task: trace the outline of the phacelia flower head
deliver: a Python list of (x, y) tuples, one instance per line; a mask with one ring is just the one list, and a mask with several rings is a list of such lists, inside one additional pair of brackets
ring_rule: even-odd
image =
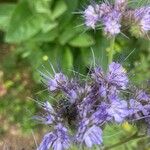
[(125, 121), (128, 121), (144, 119), (144, 123), (147, 124), (149, 119), (150, 113), (150, 99), (148, 94), (142, 90), (139, 90), (132, 93), (135, 88), (131, 89), (128, 85), (129, 80), (125, 71), (121, 64), (113, 62), (108, 66), (107, 72), (104, 72), (101, 67), (96, 67), (91, 70), (91, 74), (88, 74), (88, 78), (83, 81), (76, 78), (72, 78), (70, 79), (65, 75), (61, 73), (55, 73), (54, 77), (43, 76), (45, 80), (44, 80), (47, 87), (50, 92), (49, 94), (54, 94), (56, 101), (57, 102), (52, 101), (51, 104), (49, 101), (43, 102), (37, 102), (42, 110), (42, 115), (40, 112), (40, 116), (36, 116), (33, 118), (45, 125), (50, 126), (50, 131), (44, 136), (42, 141), (37, 150), (47, 150), (51, 149), (56, 150), (65, 150), (70, 148), (71, 144), (74, 144), (90, 148), (96, 145), (102, 145), (103, 139), (103, 131), (107, 123), (121, 123)]
[(98, 12), (99, 7), (100, 6), (96, 5), (95, 6), (89, 5), (87, 9), (85, 9), (84, 14), (85, 21), (85, 25), (88, 27), (90, 27), (94, 29), (95, 29), (95, 27), (98, 21), (99, 17)]
[(95, 125), (100, 125), (104, 123), (105, 122), (110, 119), (109, 115), (107, 111), (107, 110), (109, 107), (109, 105), (104, 103), (102, 103), (92, 115), (90, 119)]
[(55, 116), (56, 114), (51, 104), (47, 101), (43, 103), (41, 103), (43, 102), (39, 103), (39, 106), (44, 110), (44, 114), (41, 116), (34, 116), (33, 118), (40, 122), (40, 123), (48, 125), (53, 124), (54, 120), (55, 120)]
[(98, 145), (102, 144), (103, 140), (102, 139), (102, 130), (100, 129), (101, 128), (95, 125), (94, 125), (88, 129), (87, 130), (84, 134), (83, 139), (84, 143), (85, 141), (86, 146), (91, 148), (93, 145)]
[(48, 149), (53, 148), (55, 150), (64, 150), (69, 148), (70, 143), (70, 139), (67, 132), (67, 129), (59, 123), (60, 124), (56, 125), (54, 131), (49, 133), (44, 136), (43, 140), (37, 150), (50, 150)]
[(140, 8), (133, 11), (133, 16), (132, 18), (133, 20), (131, 28), (131, 32), (136, 36), (139, 36), (147, 34), (150, 30), (150, 6), (146, 7), (147, 6)]
[(37, 150), (49, 150), (52, 145), (53, 141), (56, 139), (55, 135), (51, 132), (49, 133), (48, 133), (44, 136), (42, 141)]
[(121, 24), (120, 23), (121, 17), (121, 13), (119, 11), (113, 10), (104, 17), (103, 18), (104, 31), (106, 35), (113, 36), (114, 36), (120, 33)]
[(48, 89), (51, 91), (57, 90), (58, 89), (62, 87), (62, 86), (66, 86), (67, 82), (67, 78), (65, 77), (66, 76), (61, 73), (56, 73), (54, 79), (50, 79), (48, 82)]
[(90, 126), (90, 120), (85, 118), (86, 119), (82, 120), (80, 124), (79, 125), (79, 126), (76, 137), (78, 143), (79, 143), (83, 144), (90, 148), (94, 145), (96, 145), (94, 144), (98, 145), (102, 144), (102, 132), (101, 128), (95, 125)]
[(112, 117), (113, 117), (116, 122), (120, 123), (124, 121), (125, 119), (129, 114), (128, 106), (126, 101), (122, 100), (117, 100), (119, 101), (112, 101), (111, 106), (110, 104), (110, 108), (107, 109), (108, 114)]
[(108, 82), (109, 82), (121, 88), (122, 89), (126, 89), (126, 88), (128, 84), (128, 77), (127, 77), (125, 69), (118, 63), (112, 62), (109, 66), (109, 70), (107, 76), (107, 78)]
[(108, 3), (103, 3), (99, 4), (99, 12), (98, 10), (99, 14), (99, 18), (101, 19), (106, 15), (112, 11), (113, 7), (111, 4), (107, 2)]
[(100, 68), (95, 68), (92, 74), (92, 77), (98, 85), (97, 84), (98, 88), (99, 91), (98, 92), (101, 97), (109, 98), (110, 97), (117, 97), (118, 94), (120, 89), (124, 89), (125, 90), (127, 88), (128, 84), (128, 78), (125, 70), (122, 66), (122, 65), (118, 63), (112, 62), (109, 66), (108, 70), (106, 74), (104, 74), (103, 70)]
[(130, 115), (134, 115), (137, 119), (139, 116), (139, 112), (143, 110), (143, 105), (139, 102), (134, 99), (130, 99), (129, 103), (130, 109)]
[(147, 93), (143, 90), (140, 90), (135, 93), (136, 95), (136, 99), (141, 102), (150, 102), (150, 95), (146, 94)]
[(101, 67), (98, 67), (94, 68), (94, 69), (92, 73), (92, 77), (95, 81), (96, 79), (96, 82), (101, 83), (104, 81), (104, 73)]
[(127, 6), (128, 0), (115, 0), (115, 6), (114, 6), (116, 10), (117, 10), (123, 13), (125, 10)]

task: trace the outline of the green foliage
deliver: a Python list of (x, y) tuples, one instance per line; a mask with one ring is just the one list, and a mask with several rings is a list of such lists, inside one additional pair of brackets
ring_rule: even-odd
[[(61, 0), (56, 1), (52, 0), (37, 0), (39, 1), (33, 0), (32, 2), (28, 0), (22, 0), (17, 3), (12, 7), (8, 6), (11, 4), (6, 4), (1, 7), (9, 8), (9, 12), (3, 14), (10, 19), (5, 19), (4, 22), (0, 23), (0, 27), (5, 33), (5, 41), (16, 45), (15, 50), (17, 55), (21, 56), (22, 59), (26, 59), (32, 65), (33, 69), (38, 69), (36, 68), (42, 65), (46, 60), (43, 59), (45, 55), (49, 59), (51, 63), (56, 65), (60, 62), (65, 69), (71, 69), (74, 67), (76, 59), (73, 50), (80, 55), (81, 51), (80, 50), (81, 48), (86, 51), (90, 51), (90, 47), (95, 44), (95, 40), (91, 33), (83, 33), (85, 27), (75, 27), (79, 24), (81, 24), (81, 18), (79, 21), (76, 16), (71, 13), (79, 8), (79, 1), (77, 0), (72, 1), (66, 0), (67, 1)], [(59, 62), (57, 62), (56, 57), (61, 57)], [(37, 77), (37, 73), (33, 73), (33, 77)], [(79, 58), (84, 60), (84, 56)], [(8, 25), (4, 28), (5, 23)]]

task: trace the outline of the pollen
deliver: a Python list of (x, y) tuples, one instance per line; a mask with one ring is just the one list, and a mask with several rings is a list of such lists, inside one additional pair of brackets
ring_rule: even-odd
[(132, 126), (133, 125), (129, 124), (127, 121), (123, 123), (122, 126), (122, 127), (125, 131), (130, 132), (132, 131)]

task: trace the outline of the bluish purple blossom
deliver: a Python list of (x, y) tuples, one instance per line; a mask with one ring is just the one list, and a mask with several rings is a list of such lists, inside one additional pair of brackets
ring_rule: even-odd
[(135, 115), (137, 119), (138, 116), (139, 118), (139, 112), (143, 110), (143, 105), (139, 102), (133, 99), (130, 99), (129, 103), (130, 107), (130, 115)]
[(146, 102), (150, 101), (150, 95), (146, 94), (146, 92), (142, 90), (139, 90), (136, 94), (136, 99), (138, 99), (140, 101)]
[(120, 4), (117, 0), (115, 7), (112, 5), (108, 3), (95, 4), (95, 6), (89, 5), (87, 9), (84, 11), (84, 15), (85, 21), (86, 26), (90, 27), (94, 29), (95, 29), (95, 27), (98, 22), (104, 26), (104, 30), (105, 34), (109, 35), (110, 36), (114, 36), (120, 33), (121, 23), (120, 24), (122, 15), (120, 6), (121, 8), (123, 4), (122, 3)]
[(95, 27), (98, 21), (99, 17), (97, 10), (99, 7), (98, 5), (92, 6), (93, 5), (89, 5), (87, 9), (85, 9), (84, 14), (85, 21), (85, 25), (88, 27), (90, 27), (94, 29), (95, 29)]
[(149, 30), (150, 32), (150, 7), (149, 6), (147, 7), (143, 7), (139, 9), (136, 9), (134, 12), (134, 18), (136, 22), (139, 26), (139, 28), (142, 32), (147, 33)]
[(126, 90), (125, 89), (127, 88), (128, 84), (128, 79), (125, 69), (118, 63), (112, 62), (109, 66), (108, 72), (105, 74), (104, 74), (102, 69), (100, 68), (95, 68), (92, 74), (92, 78), (98, 83), (99, 91), (99, 95), (103, 97), (107, 97), (107, 98), (118, 95), (120, 89)]
[(96, 82), (101, 83), (103, 83), (104, 79), (104, 73), (101, 67), (97, 67), (95, 68), (94, 69), (92, 74), (92, 78), (96, 80)]
[(47, 101), (43, 103), (39, 103), (39, 105), (45, 112), (45, 114), (41, 116), (34, 116), (33, 118), (37, 120), (38, 121), (43, 124), (48, 124), (46, 125), (51, 124), (52, 124), (55, 119), (55, 116), (56, 114), (53, 108), (49, 102)]
[(101, 131), (100, 127), (96, 126), (97, 125), (90, 126), (90, 120), (85, 118), (86, 119), (82, 120), (80, 124), (79, 125), (79, 126), (76, 137), (77, 141), (78, 142), (84, 144), (88, 147), (92, 147), (95, 144), (99, 145), (102, 144), (102, 129)]
[(57, 138), (56, 137), (51, 131), (50, 133), (48, 133), (44, 136), (42, 141), (37, 150), (49, 150), (52, 145), (53, 141)]
[(104, 30), (105, 34), (112, 36), (114, 36), (120, 33), (121, 23), (120, 25), (121, 17), (121, 13), (119, 11), (113, 10), (109, 13), (104, 17), (103, 17), (102, 21), (103, 19)]
[(93, 124), (97, 125), (101, 125), (109, 120), (110, 120), (109, 114), (108, 114), (107, 110), (109, 106), (108, 104), (104, 103), (102, 103), (92, 115), (90, 119), (91, 120)]
[[(69, 149), (71, 144), (75, 144), (90, 148), (96, 145), (101, 145), (103, 141), (103, 133), (102, 129), (105, 129), (106, 124), (110, 123), (121, 123), (125, 121), (135, 121), (143, 119), (144, 123), (148, 124), (150, 113), (150, 97), (147, 93), (142, 90), (133, 91), (133, 89), (128, 86), (129, 80), (126, 72), (122, 65), (118, 63), (112, 62), (109, 66), (107, 72), (104, 72), (101, 67), (96, 67), (92, 69), (90, 74), (88, 80), (82, 81), (75, 79), (70, 79), (62, 73), (55, 73), (54, 77), (50, 77), (44, 76), (45, 82), (49, 90), (52, 94), (54, 92), (56, 96), (57, 102), (38, 102), (43, 114), (40, 113), (40, 116), (35, 116), (34, 119), (46, 125), (50, 126), (50, 131), (44, 136), (42, 141), (37, 150), (47, 150), (51, 149), (56, 150), (62, 150)], [(124, 94), (126, 90), (128, 94)]]
[(50, 150), (48, 149), (53, 148), (55, 150), (64, 150), (69, 148), (70, 143), (70, 139), (67, 132), (68, 132), (66, 128), (63, 126), (62, 125), (60, 122), (57, 126), (56, 124), (54, 131), (49, 133), (44, 136), (43, 140), (40, 145), (38, 149), (36, 150)]
[(115, 0), (115, 4), (113, 5), (115, 5), (115, 9), (123, 13), (125, 11), (128, 1), (129, 0)]
[(61, 88), (66, 86), (67, 84), (67, 79), (65, 75), (61, 73), (56, 73), (54, 77), (55, 78), (49, 78), (48, 80), (48, 84), (47, 82), (48, 89), (49, 91), (53, 91), (61, 89)]
[(34, 116), (33, 118), (37, 120), (38, 121), (43, 124), (48, 125), (52, 124), (54, 122), (55, 118), (53, 115), (47, 114), (46, 115), (40, 116)]
[(109, 72), (108, 70), (107, 78), (108, 82), (109, 82), (121, 88), (122, 89), (126, 89), (128, 84), (128, 77), (127, 77), (125, 69), (118, 63), (112, 62), (109, 66)]
[(110, 108), (107, 109), (108, 114), (112, 117), (113, 117), (116, 122), (120, 123), (124, 121), (125, 119), (129, 114), (128, 106), (126, 101), (122, 100), (118, 101), (120, 100), (116, 101), (112, 101), (111, 106), (110, 104)]
[(88, 129), (87, 130), (84, 134), (83, 137), (82, 141), (83, 140), (85, 142), (86, 146), (91, 148), (94, 144), (98, 145), (102, 144), (103, 140), (102, 139), (102, 130), (100, 129), (101, 128), (95, 125), (94, 125)]

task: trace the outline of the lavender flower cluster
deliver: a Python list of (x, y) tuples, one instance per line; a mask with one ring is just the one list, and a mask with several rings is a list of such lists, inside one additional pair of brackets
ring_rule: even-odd
[(57, 101), (52, 103), (48, 102), (39, 102), (39, 106), (43, 109), (43, 115), (33, 117), (40, 122), (50, 127), (50, 131), (44, 136), (42, 141), (37, 150), (48, 150), (51, 148), (55, 150), (63, 150), (68, 149), (71, 145), (76, 144), (82, 147), (86, 147), (90, 148), (96, 145), (102, 145), (103, 141), (103, 131), (106, 124), (111, 123), (116, 123), (120, 124), (126, 121), (133, 121), (142, 120), (147, 126), (150, 130), (150, 121), (149, 117), (150, 113), (150, 95), (142, 90), (138, 90), (134, 88), (129, 84), (129, 80), (125, 69), (118, 63), (112, 62), (109, 67), (106, 73), (101, 67), (94, 67), (91, 71), (87, 76), (86, 80), (79, 80), (78, 78), (74, 78), (70, 79), (61, 72), (57, 73), (55, 72), (54, 76), (50, 75), (42, 74), (44, 81), (48, 90), (54, 97)]
[(83, 16), (85, 20), (85, 25), (90, 28), (94, 29), (97, 27), (102, 26), (104, 33), (109, 36), (114, 36), (120, 33), (121, 33), (121, 27), (126, 25), (130, 26), (131, 30), (130, 30), (133, 35), (138, 36), (146, 35), (149, 33), (150, 29), (150, 6), (146, 6), (136, 9), (132, 9), (128, 7), (128, 0), (115, 0), (115, 2), (116, 3), (112, 4), (107, 1), (104, 3), (90, 5), (84, 10), (83, 15)]

